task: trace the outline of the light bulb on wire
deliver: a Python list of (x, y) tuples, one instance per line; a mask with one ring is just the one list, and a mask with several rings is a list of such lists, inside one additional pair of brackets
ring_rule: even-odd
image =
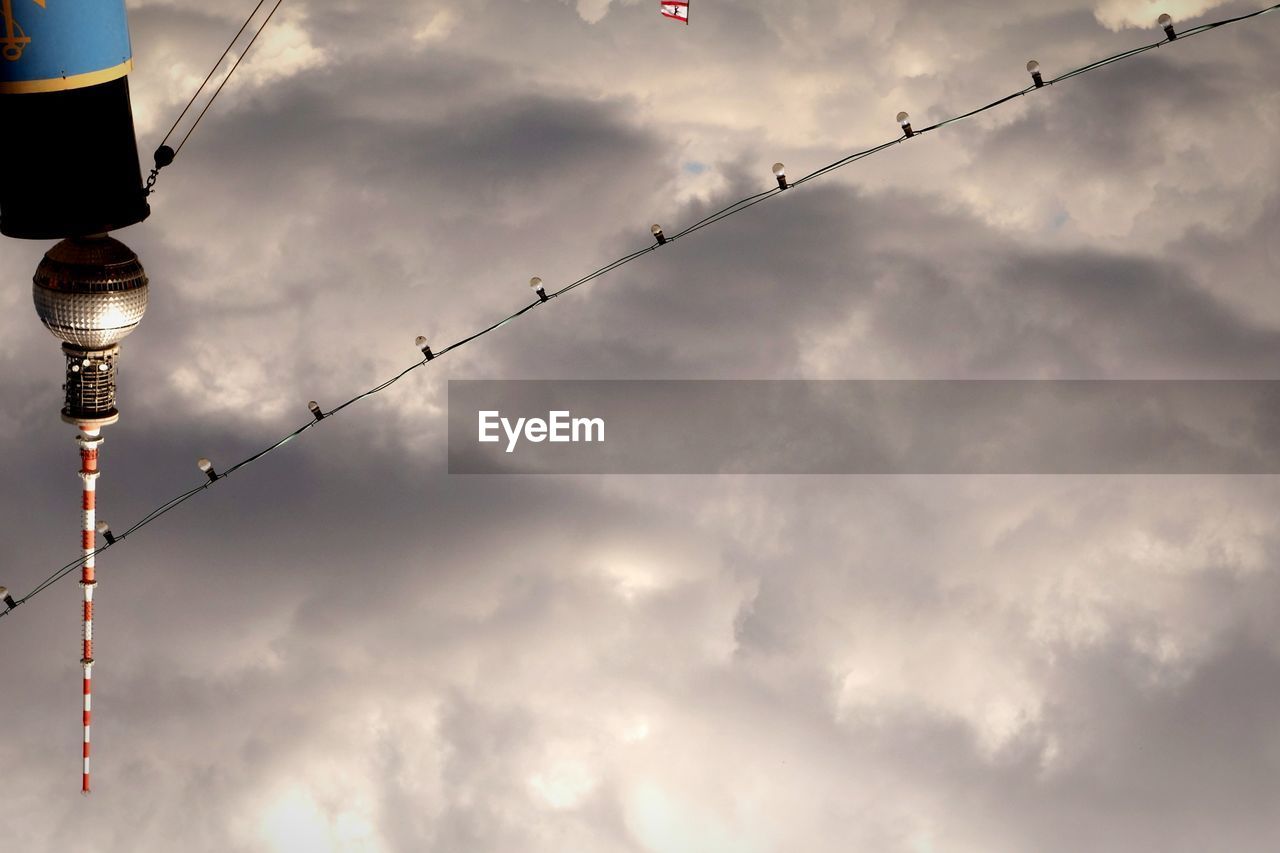
[(197, 461), (197, 467), (206, 474), (210, 482), (216, 482), (219, 477), (210, 460), (204, 457), (200, 457)]
[(786, 170), (783, 163), (778, 162), (772, 165), (772, 171), (777, 180), (780, 189), (785, 190), (790, 188), (786, 178)]
[(1045, 86), (1038, 61), (1033, 59), (1027, 62), (1026, 67), (1032, 78), (1036, 89)]
[(529, 284), (539, 298), (541, 302), (546, 302), (549, 298), (545, 290), (542, 278), (535, 276), (530, 279)]
[(910, 121), (910, 117), (908, 113), (904, 111), (897, 113), (896, 120), (902, 128), (905, 135), (908, 138), (912, 137), (914, 134)]
[(415, 344), (422, 352), (427, 362), (435, 357), (430, 347), (426, 337), (420, 335), (415, 338)]
[(659, 245), (664, 245), (667, 241), (663, 230), (659, 224), (654, 224), (651, 228), (651, 232)]
[(1157, 24), (1162, 27), (1169, 41), (1176, 40), (1178, 36), (1173, 26), (1173, 19), (1168, 13), (1164, 13), (1159, 16)]
[(104, 520), (97, 521), (96, 528), (97, 532), (103, 536), (107, 543), (107, 545), (115, 544), (116, 538), (111, 531), (108, 523)]

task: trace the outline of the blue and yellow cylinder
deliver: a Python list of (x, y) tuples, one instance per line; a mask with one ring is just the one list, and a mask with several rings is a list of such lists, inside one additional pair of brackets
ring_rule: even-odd
[(141, 178), (127, 79), (132, 59), (124, 0), (0, 0), (0, 232), (13, 237), (48, 239), (102, 233), (139, 222), (149, 214)]

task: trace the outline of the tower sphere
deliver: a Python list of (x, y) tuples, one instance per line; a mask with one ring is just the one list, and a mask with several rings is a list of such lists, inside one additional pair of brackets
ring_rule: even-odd
[(87, 350), (105, 349), (118, 343), (138, 326), (146, 310), (148, 299), (148, 279), (136, 254), (122, 243), (105, 235), (92, 237), (74, 237), (62, 240), (47, 252), (38, 267), (34, 277), (33, 298), (40, 319), (53, 335), (65, 342)]

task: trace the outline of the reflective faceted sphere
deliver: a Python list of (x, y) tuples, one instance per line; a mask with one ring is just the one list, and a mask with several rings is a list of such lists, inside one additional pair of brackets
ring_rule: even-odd
[(40, 319), (52, 334), (63, 341), (85, 349), (104, 349), (119, 342), (136, 328), (145, 313), (148, 300), (148, 279), (136, 255), (122, 243), (106, 235), (98, 237), (75, 237), (63, 240), (49, 250), (39, 265), (34, 277), (33, 298)]

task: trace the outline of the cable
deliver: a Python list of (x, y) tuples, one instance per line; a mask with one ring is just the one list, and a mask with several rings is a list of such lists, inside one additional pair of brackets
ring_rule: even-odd
[(265, 0), (258, 0), (257, 4), (225, 49), (219, 58), (210, 69), (207, 75), (176, 119), (161, 141), (162, 145), (168, 142), (169, 138), (195, 102), (199, 95), (208, 84), (214, 73), (226, 58), (231, 49), (247, 27), (250, 22), (257, 14)]
[(170, 137), (204, 90), (216, 71), (222, 64), (251, 21), (255, 18), (266, 0), (258, 0), (257, 4), (228, 44), (219, 58), (210, 69), (205, 78), (177, 117), (157, 148), (154, 156), (155, 164), (146, 181), (143, 195), (151, 195), (161, 169), (171, 164), (193, 133), (206, 113), (258, 38), (265, 29), (284, 0), (277, 0), (260, 27), (256, 31), (245, 48), (238, 56), (228, 72), (175, 148), (167, 144)]
[[(516, 311), (505, 318), (451, 344), (404, 369), (393, 377), (326, 412), (322, 411), (310, 421), (264, 449), (233, 465), (224, 472), (162, 504), (119, 535), (110, 543), (61, 567), (20, 599), (16, 599), (16, 605), (23, 604), (79, 567), (89, 558), (122, 541), (210, 487), (296, 438), (320, 422), (369, 397), (382, 392), (413, 371), (425, 366), (431, 361), (493, 332), (530, 311), (682, 237), (687, 236), (785, 192), (780, 186), (737, 201), (706, 217), (667, 238), (665, 243), (650, 245), (626, 255)], [(1032, 86), (1010, 94), (986, 105), (900, 137), (844, 157), (794, 181), (790, 189), (923, 134), (974, 116), (1029, 93), (1038, 87)], [(1086, 65), (1045, 81), (1046, 86), (1065, 81), (1105, 66), (1173, 42), (1175, 38), (1165, 38), (1159, 42), (1126, 51)], [(1247, 14), (1199, 26), (1178, 35), (1177, 39), (1193, 36), (1233, 23), (1253, 18), (1280, 9), (1278, 4)], [(0, 619), (13, 610), (9, 608), (0, 613)]]
[(226, 76), (220, 83), (213, 95), (197, 117), (192, 126), (174, 151), (175, 156), (179, 153), (194, 132), (199, 123), (236, 70), (241, 62), (251, 49), (253, 45), (265, 29), (284, 0), (277, 0), (261, 27), (256, 31), (243, 52), (239, 55)]

